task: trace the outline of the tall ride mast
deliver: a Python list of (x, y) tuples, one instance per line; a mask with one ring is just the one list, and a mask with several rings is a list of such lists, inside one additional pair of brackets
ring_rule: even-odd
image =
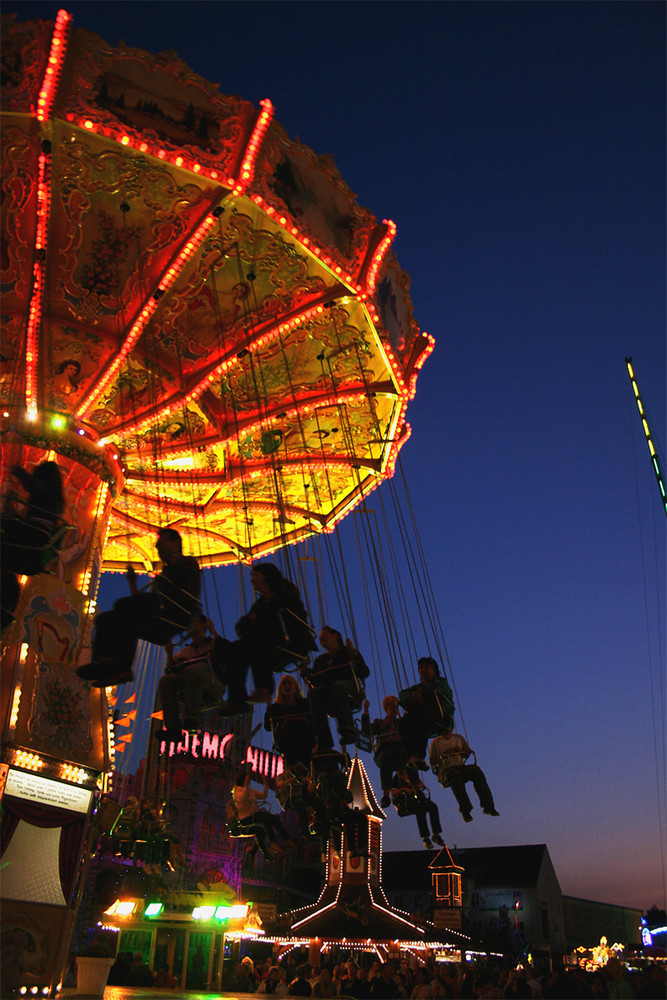
[(667, 495), (665, 485), (665, 480), (658, 455), (653, 442), (649, 426), (642, 402), (632, 366), (630, 357), (625, 357), (626, 365), (635, 398), (640, 414), (653, 468), (656, 476), (662, 499), (663, 508), (667, 515)]

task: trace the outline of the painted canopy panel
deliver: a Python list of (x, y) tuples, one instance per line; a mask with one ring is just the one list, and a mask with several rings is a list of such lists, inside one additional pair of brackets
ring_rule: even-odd
[(409, 433), (404, 417), (418, 371), (433, 344), (414, 324), (408, 278), (388, 248), (395, 228), (359, 206), (332, 161), (287, 136), (266, 100), (258, 111), (249, 102), (225, 96), (191, 70), (173, 53), (151, 54), (124, 47), (114, 48), (60, 16), (55, 26), (4, 19), (3, 43), (7, 64), (2, 91), (2, 293), (3, 343), (0, 389), (5, 425), (26, 407), (67, 417), (68, 426), (97, 435), (124, 465), (125, 487), (116, 496), (105, 554), (105, 569), (152, 565), (155, 555), (152, 543), (156, 525), (177, 526), (203, 565), (248, 559), (318, 531), (327, 530), (392, 471), (397, 452)]

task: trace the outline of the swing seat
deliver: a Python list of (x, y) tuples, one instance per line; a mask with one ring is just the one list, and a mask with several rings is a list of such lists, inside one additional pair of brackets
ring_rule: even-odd
[[(74, 530), (74, 526), (64, 522), (54, 529), (51, 525), (32, 522), (18, 518), (3, 519), (2, 538), (2, 558), (4, 569), (19, 575), (34, 576), (46, 571), (51, 562), (57, 557), (67, 533)], [(15, 531), (11, 530), (13, 524)]]
[(461, 757), (461, 751), (457, 751), (455, 754), (447, 755), (443, 755), (438, 762), (435, 771), (438, 781), (444, 789), (450, 786), (450, 780), (447, 776), (451, 766), (461, 766), (467, 762), (470, 757), (472, 757), (472, 763), (476, 765), (477, 761), (475, 752), (473, 751), (466, 755), (462, 764), (456, 765), (448, 765), (448, 761), (450, 757)]
[(308, 665), (309, 657), (301, 653), (278, 646), (279, 647), (275, 647), (276, 653), (275, 659), (272, 668), (272, 673), (280, 673), (284, 671), (287, 666), (294, 665), (297, 670), (301, 670)]
[(414, 814), (414, 809), (412, 806), (411, 797), (404, 795), (400, 795), (394, 802), (395, 807), (399, 816), (403, 818)]
[[(147, 634), (146, 636), (142, 635), (139, 637), (159, 646), (163, 646), (167, 643), (176, 639), (177, 644), (184, 644), (188, 635), (188, 630), (192, 617), (188, 620), (187, 624), (170, 620), (165, 617), (156, 615), (145, 630)], [(147, 636), (150, 632), (150, 638)]]
[(254, 838), (259, 829), (258, 824), (246, 824), (234, 816), (226, 820), (226, 826), (229, 836), (234, 839), (239, 839)]
[(348, 695), (349, 702), (353, 712), (355, 714), (361, 711), (365, 697), (365, 689), (363, 687), (354, 694)]

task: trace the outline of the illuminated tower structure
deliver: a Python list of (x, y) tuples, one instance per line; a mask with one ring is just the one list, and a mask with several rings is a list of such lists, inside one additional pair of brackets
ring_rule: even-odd
[(462, 880), (465, 870), (462, 866), (456, 865), (452, 858), (449, 848), (445, 845), (439, 852), (429, 865), (432, 873), (432, 895), (433, 917), (436, 927), (460, 930), (463, 923), (462, 892)]
[[(373, 789), (360, 758), (354, 758), (348, 777), (348, 787), (353, 797), (351, 808), (359, 810), (365, 818), (365, 828), (359, 841), (365, 846), (367, 857), (352, 857), (344, 828), (340, 854), (331, 839), (328, 846), (325, 882), (320, 897), (315, 905), (296, 912), (291, 931), (293, 936), (351, 941), (382, 940), (426, 943), (427, 939), (435, 937), (435, 927), (415, 924), (407, 914), (394, 909), (387, 900), (382, 885), (382, 842), (381, 827), (385, 814), (378, 804)], [(449, 934), (453, 938), (468, 941), (463, 935)]]

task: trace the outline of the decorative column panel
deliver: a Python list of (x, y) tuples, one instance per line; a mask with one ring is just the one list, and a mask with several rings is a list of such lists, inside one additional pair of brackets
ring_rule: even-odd
[(28, 497), (10, 471), (17, 464), (30, 472), (42, 461), (55, 461), (61, 470), (65, 500), (63, 524), (43, 554), (43, 572), (19, 579), (21, 593), (14, 621), (2, 635), (0, 787), (3, 816), (3, 849), (2, 929), (28, 933), (34, 944), (25, 954), (26, 971), (53, 989), (57, 984), (69, 944), (93, 814), (113, 763), (108, 705), (104, 692), (81, 682), (74, 671), (89, 640), (111, 505), (124, 480), (115, 452), (102, 445), (93, 429), (42, 411), (30, 420), (24, 410), (4, 410), (1, 417), (3, 530), (12, 531), (7, 517), (27, 514), (20, 501)]

